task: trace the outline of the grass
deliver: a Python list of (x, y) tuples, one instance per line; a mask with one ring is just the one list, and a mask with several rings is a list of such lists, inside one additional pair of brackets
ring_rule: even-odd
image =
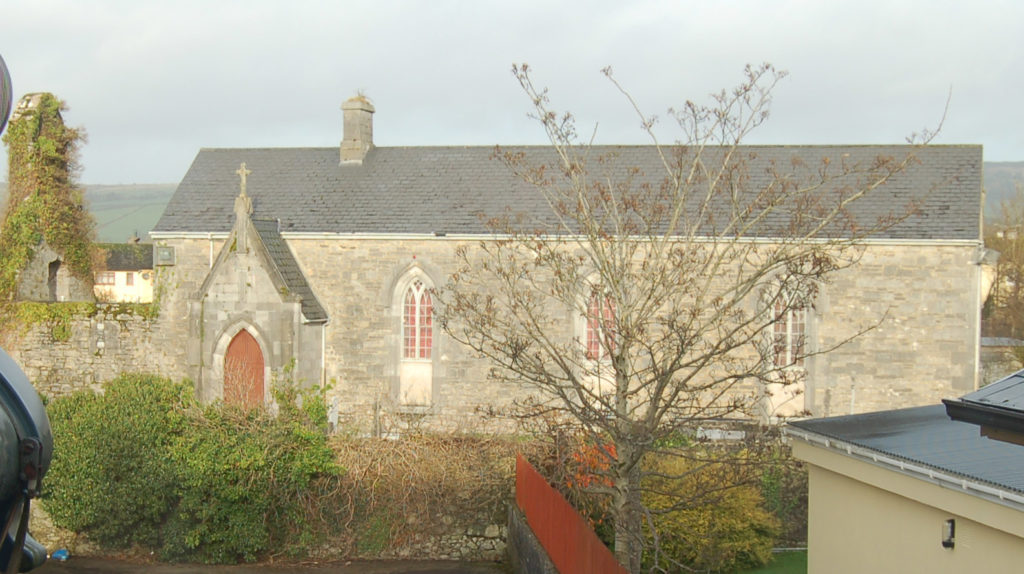
[(147, 234), (157, 222), (165, 207), (165, 203), (152, 203), (154, 204), (132, 205), (91, 209), (97, 223), (96, 227), (98, 240), (102, 242), (125, 243), (133, 234), (137, 234), (145, 242), (149, 242)]
[(782, 552), (774, 555), (773, 561), (769, 564), (763, 567), (751, 570), (744, 571), (740, 574), (807, 574), (807, 550), (802, 551)]

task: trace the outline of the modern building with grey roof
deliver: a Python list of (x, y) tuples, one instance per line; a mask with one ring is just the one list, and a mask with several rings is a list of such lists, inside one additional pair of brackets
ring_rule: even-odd
[(863, 414), (790, 422), (786, 429), (795, 456), (807, 462), (810, 476), (809, 571), (848, 572), (1008, 572), (1018, 570), (1024, 559), (1024, 445), (1024, 400), (1024, 372), (1019, 372), (980, 390), (940, 404)]
[[(291, 377), (325, 387), (339, 425), (378, 430), (413, 414), (457, 424), (474, 419), (477, 407), (503, 404), (522, 393), (489, 383), (488, 364), (452, 342), (430, 323), (431, 289), (442, 287), (456, 267), (456, 249), (495, 238), (489, 219), (512, 214), (547, 234), (572, 234), (575, 230), (559, 226), (546, 199), (509, 166), (551, 164), (555, 158), (550, 147), (377, 147), (372, 140), (373, 106), (361, 98), (345, 102), (343, 143), (337, 148), (201, 149), (152, 233), (158, 269), (167, 286), (162, 301), (168, 329), (178, 329), (182, 338), (181, 361), (205, 398), (221, 398), (227, 348), (244, 330), (263, 354), (266, 382), (292, 364)], [(776, 413), (842, 414), (932, 403), (976, 388), (981, 291), (981, 146), (751, 146), (741, 148), (742, 161), (732, 173), (737, 189), (761, 190), (825, 179), (821, 197), (841, 198), (890, 165), (906, 160), (906, 167), (843, 211), (839, 224), (824, 228), (820, 237), (842, 237), (874, 230), (864, 238), (857, 265), (823, 284), (805, 323), (807, 344), (813, 351), (835, 350), (809, 358), (802, 367), (802, 383), (777, 394), (769, 408)], [(687, 162), (696, 149), (643, 146), (597, 146), (586, 151), (590, 176), (657, 190), (667, 174), (665, 162)], [(786, 205), (774, 216), (752, 225), (742, 240), (785, 241), (793, 212), (813, 219), (815, 205)], [(714, 201), (691, 237), (712, 241), (721, 230), (714, 226), (736, 203)], [(565, 340), (579, 337), (577, 317), (564, 316)], [(700, 149), (704, 162), (714, 163), (726, 150)], [(295, 310), (282, 315), (272, 310), (283, 305)]]

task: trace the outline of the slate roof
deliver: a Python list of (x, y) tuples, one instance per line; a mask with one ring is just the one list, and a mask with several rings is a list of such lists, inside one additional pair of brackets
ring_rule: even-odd
[(97, 245), (106, 252), (106, 269), (110, 271), (130, 271), (149, 270), (153, 269), (153, 244), (141, 243), (102, 243)]
[(280, 273), (290, 294), (300, 297), (302, 313), (306, 320), (313, 323), (327, 321), (327, 314), (309, 285), (292, 253), (278, 230), (278, 222), (274, 220), (252, 220), (252, 224), (264, 245), (272, 261)]
[(955, 419), (1019, 433), (1024, 437), (1024, 371), (1020, 371), (957, 399), (943, 399), (948, 415)]
[[(491, 147), (386, 147), (371, 149), (361, 165), (339, 165), (339, 148), (201, 149), (152, 232), (154, 236), (184, 233), (227, 233), (233, 225), (233, 201), (239, 190), (238, 166), (244, 161), (250, 171), (246, 193), (253, 199), (254, 217), (280, 219), (283, 233), (372, 234), (488, 234), (482, 218), (500, 215), (508, 208), (542, 218), (551, 212), (536, 190), (513, 175)], [(980, 240), (982, 147), (978, 146), (930, 146), (917, 151), (917, 162), (850, 210), (861, 225), (873, 224), (878, 218), (905, 213), (912, 200), (922, 200), (918, 213), (878, 236), (886, 238)], [(879, 156), (902, 157), (914, 149), (906, 146), (744, 146), (752, 189), (767, 183), (772, 168), (802, 180), (812, 176), (828, 157), (833, 170), (843, 162), (869, 164)], [(615, 172), (620, 180), (628, 168), (639, 168), (635, 180), (660, 185), (665, 171), (653, 146), (602, 146), (591, 149), (590, 171)], [(550, 147), (531, 146), (502, 148), (503, 153), (522, 153), (530, 164), (550, 163), (554, 157)], [(761, 237), (777, 234), (770, 225), (785, 227), (787, 221), (776, 221), (760, 231)], [(596, 156), (609, 157), (612, 161), (596, 162)]]
[(864, 448), (876, 453), (944, 473), (1018, 493), (1024, 493), (1024, 446), (992, 439), (981, 436), (977, 425), (949, 419), (942, 404), (865, 414), (790, 422), (789, 426)]

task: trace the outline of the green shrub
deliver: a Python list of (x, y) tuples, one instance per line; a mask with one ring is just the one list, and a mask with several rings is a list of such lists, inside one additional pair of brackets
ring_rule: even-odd
[(311, 540), (314, 525), (305, 520), (303, 498), (314, 480), (340, 473), (323, 432), (326, 422), (308, 416), (321, 410), (307, 406), (318, 401), (311, 393), (303, 397), (304, 408), (297, 408), (294, 390), (276, 393), (280, 410), (276, 417), (263, 409), (245, 409), (215, 404), (193, 414), (191, 429), (174, 446), (171, 456), (181, 473), (181, 498), (168, 523), (168, 530), (175, 534), (166, 538), (161, 553), (163, 558), (171, 560), (197, 560), (210, 563), (230, 563), (238, 560), (253, 561), (266, 551), (299, 550), (302, 541)]
[(779, 519), (781, 527), (779, 539), (780, 544), (791, 547), (805, 546), (807, 541), (808, 497), (808, 477), (807, 470), (800, 461), (793, 458), (787, 449), (780, 449), (763, 466), (760, 477), (760, 490), (765, 502), (765, 508)]
[[(760, 491), (754, 485), (746, 483), (745, 468), (724, 462), (700, 465), (683, 458), (662, 458), (653, 466), (659, 476), (648, 481), (643, 503), (652, 513), (659, 549), (658, 566), (668, 572), (697, 571), (720, 572), (763, 565), (771, 559), (771, 552), (779, 527), (777, 519), (765, 509)], [(680, 509), (674, 509), (681, 501), (687, 502)]]
[(263, 408), (245, 409), (216, 404), (201, 408), (194, 400), (190, 386), (147, 375), (125, 375), (108, 384), (102, 395), (85, 392), (52, 401), (49, 409), (55, 437), (56, 456), (47, 477), (45, 506), (59, 526), (83, 533), (110, 549), (134, 545), (158, 551), (164, 559), (224, 563), (255, 560), (263, 554), (277, 552), (300, 553), (316, 542), (318, 524), (306, 518), (316, 504), (309, 493), (327, 491), (315, 482), (336, 479), (341, 472), (325, 439), (326, 411), (319, 394), (311, 392), (301, 395), (291, 388), (274, 393), (280, 412), (275, 416)]
[(184, 410), (192, 403), (191, 390), (182, 384), (150, 375), (125, 375), (106, 385), (103, 395), (83, 392), (51, 401), (48, 408), (55, 441), (54, 457), (44, 483), (44, 505), (57, 525), (75, 531), (88, 533), (96, 542), (114, 548), (136, 545), (151, 547), (159, 544), (161, 526), (177, 495), (177, 474), (167, 455), (172, 443), (185, 429)]

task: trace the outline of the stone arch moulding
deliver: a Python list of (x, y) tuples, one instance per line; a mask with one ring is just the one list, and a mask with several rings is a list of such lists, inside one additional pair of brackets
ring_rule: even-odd
[(400, 291), (404, 292), (404, 288), (411, 284), (416, 276), (425, 277), (428, 284), (434, 288), (440, 285), (439, 281), (445, 277), (441, 270), (428, 261), (421, 258), (415, 258), (403, 265), (397, 266), (388, 283), (384, 285), (380, 295), (380, 303), (391, 309), (395, 309), (396, 301), (400, 301), (401, 297), (395, 295)]
[[(820, 325), (829, 306), (829, 291), (824, 282), (813, 278), (807, 279), (805, 285), (794, 289), (786, 285), (780, 277), (776, 277), (765, 285), (753, 303), (751, 311), (757, 313), (765, 312), (774, 313), (769, 300), (774, 296), (790, 297), (799, 296), (804, 298), (799, 321), (802, 329), (802, 364), (782, 368), (798, 373), (796, 380), (788, 386), (766, 381), (761, 390), (764, 394), (761, 400), (762, 417), (769, 418), (780, 416), (797, 416), (809, 412), (814, 413), (816, 409), (815, 400), (818, 388), (822, 383), (822, 361), (818, 360)], [(765, 331), (763, 344), (767, 345), (771, 360), (775, 360), (774, 351), (776, 331), (774, 322)], [(793, 318), (787, 313), (785, 336), (790, 337), (788, 322)], [(793, 343), (787, 341), (784, 346), (787, 350)]]
[(263, 395), (264, 403), (268, 401), (272, 371), (270, 349), (262, 332), (253, 324), (245, 320), (239, 320), (229, 325), (221, 331), (216, 340), (209, 363), (211, 376), (207, 380), (207, 391), (205, 395), (213, 399), (224, 400), (224, 362), (228, 347), (237, 335), (244, 330), (248, 332), (258, 344), (263, 357), (263, 380), (264, 384)]
[(389, 353), (394, 366), (390, 387), (390, 393), (397, 406), (417, 409), (428, 408), (437, 404), (438, 388), (442, 374), (441, 370), (442, 340), (435, 324), (431, 327), (430, 359), (411, 359), (405, 356), (405, 335), (404, 308), (407, 291), (419, 280), (428, 291), (437, 287), (437, 272), (419, 260), (413, 260), (396, 271), (388, 285), (389, 289), (387, 301), (392, 328), (390, 338), (391, 344)]

